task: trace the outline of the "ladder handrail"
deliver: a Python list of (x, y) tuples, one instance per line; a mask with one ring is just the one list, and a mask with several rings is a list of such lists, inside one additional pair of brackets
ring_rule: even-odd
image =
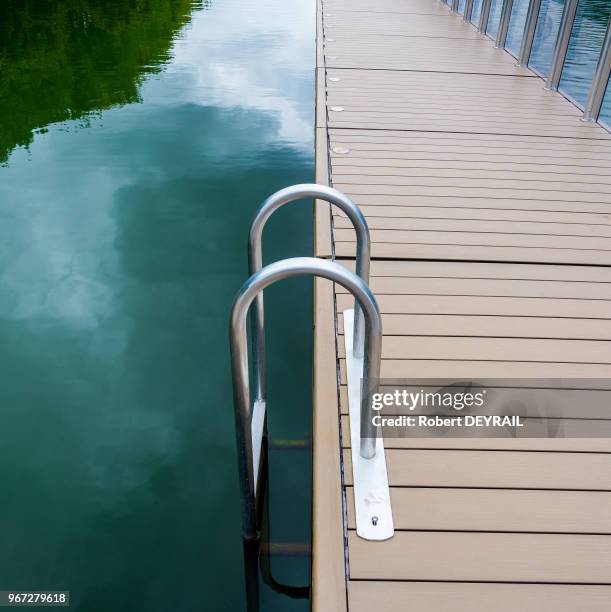
[(298, 257), (275, 262), (263, 268), (248, 279), (238, 292), (232, 308), (230, 326), (230, 343), (237, 444), (242, 501), (243, 538), (249, 541), (258, 537), (257, 503), (257, 476), (259, 468), (259, 454), (264, 429), (257, 425), (253, 436), (252, 420), (259, 402), (255, 399), (252, 412), (250, 408), (250, 394), (247, 331), (247, 315), (253, 300), (267, 287), (283, 279), (296, 276), (311, 275), (328, 279), (341, 285), (354, 295), (361, 308), (365, 320), (363, 380), (361, 409), (360, 454), (366, 460), (375, 456), (376, 442), (378, 432), (372, 421), (372, 410), (369, 398), (372, 384), (376, 384), (380, 374), (382, 335), (382, 323), (378, 304), (367, 284), (358, 276), (337, 263), (311, 257)]
[[(365, 283), (369, 285), (370, 259), (370, 236), (367, 222), (359, 207), (347, 196), (331, 187), (315, 184), (298, 184), (278, 191), (267, 198), (259, 207), (251, 224), (248, 249), (249, 272), (251, 276), (262, 268), (262, 236), (265, 225), (272, 214), (284, 205), (297, 200), (312, 198), (326, 201), (336, 206), (345, 213), (352, 223), (356, 233), (356, 273)], [(252, 314), (252, 343), (254, 355), (254, 366), (256, 382), (256, 398), (263, 403), (266, 398), (265, 373), (264, 301), (262, 293), (257, 296), (255, 307)], [(355, 301), (354, 343), (356, 356), (363, 357), (364, 320)]]

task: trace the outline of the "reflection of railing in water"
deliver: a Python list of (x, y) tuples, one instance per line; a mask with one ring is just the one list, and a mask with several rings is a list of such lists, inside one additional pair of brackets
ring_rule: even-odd
[[(311, 545), (302, 543), (285, 543), (279, 544), (271, 542), (269, 511), (269, 488), (267, 484), (267, 465), (269, 450), (278, 447), (277, 442), (265, 439), (262, 454), (262, 481), (260, 486), (264, 494), (261, 504), (261, 515), (265, 518), (261, 522), (260, 538), (253, 540), (243, 540), (243, 550), (245, 589), (247, 612), (259, 612), (260, 608), (259, 586), (261, 581), (275, 592), (293, 599), (308, 599), (310, 595), (310, 585), (291, 585), (282, 583), (274, 577), (272, 567), (272, 559), (285, 559), (289, 557), (311, 557)], [(308, 450), (312, 447), (305, 441), (301, 444), (287, 446), (285, 440), (280, 443), (280, 450), (291, 449)]]
[[(611, 14), (608, 18), (605, 36), (601, 41), (600, 51), (593, 74), (584, 75), (588, 88), (586, 99), (574, 100), (569, 89), (574, 89), (578, 76), (571, 74), (572, 83), (564, 84), (563, 79), (567, 73), (567, 66), (574, 72), (574, 67), (571, 63), (579, 52), (592, 53), (594, 44), (589, 44), (588, 49), (582, 48), (588, 41), (575, 36), (581, 19), (590, 7), (587, 0), (567, 0), (562, 4), (545, 0), (528, 0), (528, 7), (524, 13), (525, 2), (521, 0), (503, 0), (498, 19), (491, 23), (494, 16), (490, 11), (496, 0), (467, 0), (463, 3), (452, 2), (452, 12), (462, 12), (464, 21), (473, 23), (483, 34), (494, 32), (495, 46), (517, 55), (518, 66), (529, 66), (546, 80), (546, 88), (560, 92), (579, 107), (583, 107), (583, 120), (593, 122), (598, 121), (606, 127), (611, 115), (611, 32)], [(512, 19), (524, 24), (520, 36), (512, 29)], [(511, 31), (512, 50), (508, 49), (508, 36)], [(551, 23), (549, 18), (550, 10), (556, 16)], [(585, 64), (591, 67), (594, 63), (590, 57)]]

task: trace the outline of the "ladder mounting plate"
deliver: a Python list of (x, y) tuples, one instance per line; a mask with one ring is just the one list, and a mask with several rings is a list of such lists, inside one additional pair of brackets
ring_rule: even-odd
[(375, 457), (365, 460), (360, 454), (360, 420), (363, 365), (364, 359), (354, 357), (353, 348), (354, 310), (344, 310), (344, 330), (349, 406), (355, 511), (357, 535), (368, 540), (385, 540), (394, 536), (394, 529), (382, 435), (377, 436)]

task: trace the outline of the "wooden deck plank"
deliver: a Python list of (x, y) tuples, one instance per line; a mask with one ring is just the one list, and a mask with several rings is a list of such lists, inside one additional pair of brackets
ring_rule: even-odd
[[(579, 237), (587, 239), (600, 239), (607, 240), (611, 238), (611, 225), (571, 223), (557, 223), (552, 221), (536, 222), (521, 220), (514, 221), (465, 219), (450, 218), (438, 219), (405, 217), (391, 217), (377, 216), (368, 218), (368, 224), (371, 231), (396, 231), (416, 233), (421, 232), (426, 236), (433, 234), (443, 234), (444, 238), (449, 233), (465, 234), (508, 235), (548, 237), (552, 240), (564, 237), (570, 238)], [(333, 221), (334, 227), (339, 230), (353, 230), (352, 223), (346, 218), (335, 215)], [(607, 246), (602, 240), (599, 244)], [(344, 233), (343, 238), (351, 235)], [(585, 241), (585, 245), (590, 245), (589, 241)]]
[[(611, 283), (567, 282), (552, 280), (542, 283), (538, 280), (525, 280), (515, 279), (509, 280), (497, 279), (457, 278), (445, 277), (441, 278), (401, 277), (378, 276), (372, 275), (370, 286), (376, 295), (468, 295), (472, 296), (481, 295), (515, 297), (548, 298), (591, 300), (611, 300)], [(338, 287), (337, 293), (349, 293), (342, 287)], [(609, 311), (611, 317), (611, 304), (609, 304)]]
[[(387, 448), (413, 450), (417, 449), (446, 450), (516, 451), (558, 452), (611, 453), (611, 439), (606, 437), (601, 438), (481, 438), (421, 437), (423, 438), (390, 438), (384, 441)], [(345, 413), (342, 417), (342, 431), (350, 433), (349, 417)], [(349, 438), (343, 441), (343, 446), (349, 449), (350, 443)]]
[(529, 200), (567, 201), (601, 203), (609, 205), (609, 194), (602, 192), (569, 192), (562, 190), (561, 186), (554, 188), (532, 190), (517, 188), (511, 185), (494, 187), (484, 184), (471, 184), (456, 186), (449, 184), (438, 185), (436, 179), (429, 182), (421, 181), (405, 185), (400, 184), (394, 185), (390, 181), (382, 184), (353, 183), (340, 180), (334, 180), (334, 185), (356, 196), (366, 195), (387, 196), (395, 195), (403, 197), (412, 195), (425, 196), (448, 197), (457, 196), (465, 198), (505, 198)]
[[(609, 252), (597, 250), (577, 250), (565, 248), (516, 247), (505, 245), (501, 246), (487, 245), (460, 245), (437, 242), (421, 244), (417, 242), (409, 243), (374, 243), (372, 250), (372, 256), (377, 258), (394, 259), (418, 259), (429, 260), (439, 258), (441, 254), (445, 258), (461, 260), (466, 260), (470, 259), (483, 261), (498, 260), (530, 263), (535, 262), (546, 262), (558, 264), (611, 265), (611, 257)], [(354, 255), (354, 242), (335, 241), (335, 251), (338, 257), (349, 257)]]
[[(562, 381), (568, 384), (563, 388), (559, 381), (542, 381), (537, 387), (554, 389), (553, 400), (543, 407), (538, 406), (530, 407), (527, 402), (529, 394), (532, 398), (533, 391), (522, 389), (533, 379), (525, 379), (521, 381), (512, 381), (505, 379), (497, 381), (483, 381), (475, 384), (480, 384), (490, 388), (497, 387), (509, 387), (513, 389), (513, 394), (516, 399), (520, 399), (524, 403), (513, 407), (513, 414), (523, 416), (544, 414), (553, 418), (571, 420), (576, 424), (575, 429), (579, 430), (578, 423), (594, 420), (604, 429), (600, 433), (600, 439), (611, 438), (608, 432), (609, 423), (611, 423), (611, 413), (609, 409), (610, 394), (608, 381), (605, 385), (607, 388), (588, 387), (588, 381), (576, 380), (569, 385), (569, 381)], [(343, 416), (348, 415), (348, 405), (345, 385), (340, 386), (340, 409)], [(436, 388), (443, 387), (443, 383), (437, 384), (424, 381), (414, 380), (410, 386), (428, 387), (432, 384)], [(392, 414), (411, 414), (409, 408), (400, 406), (392, 409)], [(386, 385), (393, 391), (396, 385), (392, 383), (385, 385), (383, 380), (382, 391)], [(345, 447), (350, 447), (350, 438), (343, 441)], [(409, 442), (415, 438), (408, 438), (404, 444), (409, 447)], [(389, 437), (389, 446), (394, 446), (393, 439)], [(493, 447), (495, 438), (491, 438), (489, 445)], [(448, 431), (447, 438), (451, 438), (452, 434)]]
[[(575, 157), (569, 157), (569, 153), (558, 152), (554, 155), (536, 151), (522, 152), (519, 148), (504, 152), (492, 149), (467, 150), (457, 151), (458, 146), (437, 147), (414, 144), (410, 146), (397, 145), (393, 151), (388, 151), (391, 146), (383, 143), (363, 144), (362, 148), (356, 148), (357, 143), (337, 138), (333, 140), (334, 144), (332, 166), (372, 167), (380, 165), (386, 167), (435, 167), (471, 169), (475, 167), (484, 170), (501, 168), (507, 169), (547, 171), (551, 170), (556, 173), (571, 173), (589, 175), (606, 175), (610, 159), (602, 155), (592, 159), (595, 154), (575, 151)], [(473, 162), (478, 162), (474, 167)]]
[(455, 159), (440, 160), (438, 156), (429, 155), (426, 159), (418, 159), (418, 153), (412, 154), (412, 158), (378, 158), (370, 153), (359, 157), (354, 150), (350, 156), (339, 155), (333, 159), (333, 167), (338, 173), (345, 174), (361, 173), (366, 174), (385, 174), (400, 168), (402, 172), (413, 172), (417, 170), (428, 172), (442, 170), (448, 172), (459, 171), (466, 176), (487, 178), (520, 177), (532, 180), (555, 180), (559, 181), (574, 180), (608, 182), (608, 170), (606, 166), (596, 166), (592, 167), (575, 165), (573, 160), (565, 160), (565, 164), (540, 164), (533, 158), (525, 162), (523, 157), (511, 157), (512, 161), (492, 161), (484, 154), (479, 155), (477, 166), (459, 156), (448, 154)]
[(335, 14), (325, 16), (325, 37), (345, 36), (354, 37), (355, 29), (358, 29), (359, 39), (371, 37), (375, 39), (397, 36), (403, 38), (413, 36), (470, 39), (479, 39), (478, 33), (468, 24), (458, 24), (446, 14), (430, 14), (414, 13), (410, 14), (384, 13), (370, 13), (351, 12), (349, 22), (344, 14), (339, 20)]
[[(495, 149), (501, 153), (515, 149), (524, 149), (532, 154), (540, 148), (550, 153), (556, 151), (587, 152), (593, 155), (609, 155), (609, 144), (606, 140), (574, 139), (561, 136), (545, 138), (528, 134), (523, 135), (472, 133), (446, 133), (419, 131), (413, 134), (391, 129), (381, 131), (354, 129), (330, 129), (329, 134), (332, 140), (348, 141), (363, 145), (385, 144), (389, 146), (388, 150), (393, 151), (392, 145), (402, 146), (415, 145), (426, 147), (454, 147), (491, 150)], [(543, 108), (556, 108), (562, 111), (563, 107), (558, 105), (556, 100), (551, 93), (543, 90), (543, 96), (551, 96), (543, 100), (537, 94), (532, 103), (536, 105), (546, 103)], [(474, 92), (473, 99), (481, 99), (481, 92)], [(381, 99), (389, 99), (380, 94)], [(336, 88), (338, 83), (331, 81)], [(506, 102), (511, 105), (511, 98)], [(333, 78), (333, 74), (329, 74), (329, 78)], [(332, 91), (327, 95), (334, 95)]]
[(421, 214), (422, 211), (438, 209), (449, 214), (453, 210), (478, 211), (482, 210), (501, 211), (498, 215), (504, 215), (506, 211), (545, 213), (552, 213), (548, 218), (553, 221), (554, 213), (581, 213), (603, 215), (611, 215), (611, 204), (603, 202), (586, 202), (581, 198), (577, 201), (572, 201), (565, 196), (563, 200), (543, 200), (528, 194), (517, 193), (517, 197), (509, 198), (496, 192), (486, 197), (476, 193), (468, 197), (462, 197), (456, 193), (439, 196), (434, 196), (423, 193), (410, 193), (401, 195), (393, 194), (363, 194), (351, 189), (349, 194), (360, 206), (383, 207), (382, 210), (392, 208), (396, 210), (398, 215)]
[[(589, 267), (565, 265), (555, 265), (499, 263), (468, 262), (468, 266), (463, 262), (446, 261), (442, 262), (432, 261), (394, 261), (374, 260), (371, 264), (371, 278), (389, 276), (395, 278), (453, 278), (492, 280), (502, 279), (513, 280), (524, 280), (533, 279), (546, 282), (557, 281), (576, 282), (611, 283), (611, 268), (605, 267)], [(339, 263), (354, 271), (354, 260), (343, 260)], [(575, 285), (577, 292), (580, 285)]]
[(373, 9), (371, 3), (364, 0), (325, 0), (323, 7), (323, 13), (326, 17), (330, 17), (333, 13), (349, 11), (350, 12), (365, 10), (367, 12), (375, 11), (384, 13), (393, 12), (435, 14), (435, 13), (450, 14), (450, 10), (449, 6), (441, 2), (432, 2), (429, 0), (379, 0)]
[[(432, 337), (443, 336), (447, 337), (456, 336), (500, 338), (530, 338), (611, 340), (611, 319), (604, 320), (600, 319), (594, 320), (585, 319), (495, 316), (466, 316), (446, 315), (442, 316), (423, 314), (383, 314), (382, 318), (385, 334), (390, 335), (419, 336)], [(343, 335), (343, 321), (340, 314), (339, 331)]]
[[(471, 490), (463, 489), (395, 488), (390, 489), (395, 530), (434, 531), (530, 532), (539, 533), (586, 533), (611, 534), (611, 492), (515, 490), (483, 489)], [(349, 529), (355, 530), (353, 487), (346, 487)]]
[(611, 536), (592, 535), (523, 534), (419, 532), (397, 532), (393, 538), (383, 543), (366, 541), (349, 532), (350, 574), (351, 579), (409, 580), (535, 582), (597, 584), (611, 584)]
[[(448, 487), (533, 489), (603, 490), (611, 492), (611, 454), (518, 451), (442, 450), (417, 449), (419, 450), (387, 449), (386, 455), (390, 486), (407, 487)], [(350, 453), (344, 450), (344, 465), (351, 466)], [(351, 467), (346, 472), (346, 484), (352, 484)]]
[[(545, 339), (458, 337), (437, 337), (434, 343), (427, 337), (385, 336), (383, 346), (382, 359), (436, 359), (486, 361), (513, 361), (559, 363), (600, 364), (611, 365), (611, 343), (598, 341), (584, 340)], [(345, 349), (340, 342), (339, 351), (340, 358), (345, 356)]]
[[(495, 227), (512, 230), (514, 226), (504, 225), (510, 222), (516, 222), (520, 224), (534, 224), (531, 229), (539, 230), (543, 227), (547, 227), (556, 233), (567, 230), (586, 235), (588, 231), (595, 233), (606, 234), (609, 228), (607, 216), (599, 213), (552, 211), (521, 211), (468, 208), (419, 207), (412, 210), (389, 206), (371, 206), (365, 205), (360, 207), (371, 228), (378, 229), (392, 222), (396, 228), (409, 229), (414, 222), (414, 228), (419, 229), (424, 222), (429, 223), (428, 228), (435, 227), (434, 222), (458, 221), (458, 227), (466, 221), (474, 223), (473, 227), (478, 227), (479, 222), (486, 221), (495, 223)], [(339, 228), (352, 227), (344, 214), (334, 214), (334, 225)], [(517, 229), (528, 226), (516, 225)], [(574, 226), (566, 228), (565, 225)]]
[[(325, 41), (325, 51), (327, 56), (334, 56), (329, 61), (329, 68), (362, 68), (405, 70), (437, 70), (447, 72), (535, 76), (532, 72), (525, 68), (516, 68), (514, 60), (501, 50), (489, 46), (487, 42), (476, 38), (445, 38), (421, 37), (415, 38), (389, 37), (384, 40), (384, 52), (379, 52), (380, 40), (377, 36), (358, 41), (347, 35), (343, 35), (339, 32), (335, 32)], [(369, 18), (376, 13), (362, 13)]]
[(417, 14), (428, 15), (449, 15), (450, 11), (449, 7), (443, 3), (431, 2), (427, 0), (421, 3), (400, 1), (393, 3), (384, 3), (384, 7), (378, 4), (373, 7), (371, 3), (361, 2), (346, 2), (342, 3), (330, 2), (325, 2), (325, 6), (324, 17), (330, 18), (338, 14), (343, 15), (346, 13), (364, 13), (368, 14), (373, 13), (383, 15), (392, 15), (396, 14), (405, 15)]
[[(468, 315), (474, 316), (485, 315), (570, 318), (587, 319), (610, 319), (609, 304), (603, 300), (526, 298), (505, 296), (421, 295), (387, 295), (383, 294), (376, 297), (382, 312), (391, 314)], [(341, 311), (352, 307), (353, 301), (347, 294), (338, 294), (338, 307)]]
[(565, 172), (557, 173), (550, 170), (536, 172), (532, 165), (527, 169), (513, 169), (502, 168), (492, 169), (468, 168), (452, 168), (446, 164), (435, 167), (428, 167), (421, 165), (414, 167), (401, 167), (399, 170), (393, 167), (372, 165), (365, 168), (334, 165), (334, 176), (343, 182), (350, 181), (352, 185), (367, 184), (376, 184), (387, 180), (393, 184), (418, 184), (418, 178), (434, 179), (438, 184), (444, 184), (448, 178), (457, 186), (462, 186), (463, 183), (476, 186), (489, 186), (491, 181), (500, 182), (507, 188), (511, 187), (535, 190), (566, 189), (567, 191), (609, 193), (610, 177), (603, 174), (585, 174), (581, 176), (576, 172)]
[(408, 601), (410, 612), (514, 612), (574, 612), (578, 611), (597, 612), (608, 612), (608, 603), (611, 598), (611, 587), (598, 585), (521, 584), (461, 583), (427, 582), (353, 581), (349, 581), (349, 603), (351, 612), (395, 612), (405, 610)]
[(347, 168), (338, 169), (333, 173), (335, 183), (350, 184), (355, 190), (363, 185), (414, 186), (427, 185), (432, 181), (438, 186), (445, 186), (459, 188), (493, 188), (507, 190), (527, 190), (535, 193), (539, 191), (590, 194), (603, 194), (608, 197), (610, 193), (610, 184), (606, 177), (592, 175), (589, 180), (578, 180), (574, 177), (549, 173), (515, 172), (500, 172), (496, 174), (474, 170), (467, 170), (463, 173), (443, 168), (421, 168), (396, 170), (391, 168), (380, 169), (373, 167), (364, 172), (360, 171), (352, 172)]
[[(518, 362), (505, 360), (489, 361), (484, 360), (448, 359), (429, 360), (413, 358), (415, 359), (383, 359), (381, 366), (381, 378), (440, 378), (444, 379), (453, 378), (461, 379), (484, 378), (574, 378), (611, 379), (611, 367), (607, 364), (595, 364), (535, 362), (525, 361)], [(340, 362), (340, 380), (342, 384), (346, 384), (345, 365), (343, 358)]]

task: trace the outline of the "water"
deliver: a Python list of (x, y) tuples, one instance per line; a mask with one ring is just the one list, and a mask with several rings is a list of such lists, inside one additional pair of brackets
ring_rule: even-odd
[(500, 18), (502, 10), (503, 0), (492, 0), (490, 10), (489, 16), (486, 29), (486, 34), (493, 39), (495, 39), (499, 28)]
[(512, 9), (508, 29), (505, 47), (509, 51), (515, 56), (518, 56), (520, 48), (528, 10), (529, 0), (513, 0)]
[(553, 50), (562, 14), (564, 4), (564, 0), (542, 0), (538, 18), (529, 62), (529, 66), (544, 77), (546, 76), (551, 62)]
[(602, 46), (608, 21), (611, 4), (608, 0), (580, 0), (572, 29), (568, 48), (559, 86), (560, 90), (565, 93), (581, 107), (585, 104)]
[[(278, 187), (313, 179), (313, 84), (315, 3), (298, 0), (147, 0), (0, 0), (0, 349), (2, 425), (0, 432), (0, 589), (70, 589), (73, 609), (90, 612), (244, 611), (242, 554), (227, 334), (231, 298), (246, 275), (245, 246), (249, 222), (259, 201)], [(267, 291), (271, 437), (302, 438), (310, 435), (311, 366), (311, 282), (301, 279)], [(305, 452), (271, 457), (271, 520), (276, 541), (308, 541), (310, 462)], [(311, 206), (297, 205), (282, 210), (267, 226), (264, 251), (267, 259), (312, 252)], [(308, 559), (271, 564), (277, 581), (308, 584)], [(289, 599), (263, 589), (263, 610), (306, 610), (309, 602)]]

